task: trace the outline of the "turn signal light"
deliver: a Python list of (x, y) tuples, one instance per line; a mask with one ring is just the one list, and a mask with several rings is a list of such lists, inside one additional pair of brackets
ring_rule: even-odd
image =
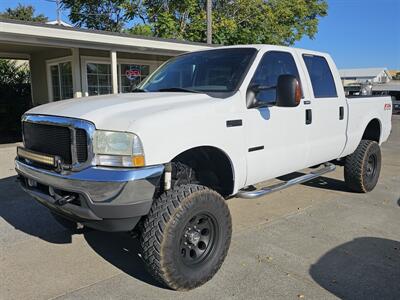
[(143, 155), (136, 155), (138, 156), (133, 156), (132, 159), (133, 166), (137, 167), (141, 167), (145, 165), (145, 159)]

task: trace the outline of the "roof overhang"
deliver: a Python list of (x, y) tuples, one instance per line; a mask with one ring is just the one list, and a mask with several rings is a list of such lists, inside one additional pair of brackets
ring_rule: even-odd
[(373, 91), (393, 91), (400, 92), (400, 81), (399, 83), (385, 84), (374, 85), (372, 88)]
[(85, 48), (103, 50), (126, 51), (132, 52), (162, 54), (169, 55), (175, 55), (186, 52), (209, 49), (210, 45), (155, 38), (141, 37), (132, 35), (92, 30), (63, 27), (59, 27), (52, 25), (22, 22), (7, 20), (0, 20), (0, 42), (7, 43), (24, 44), (48, 46), (66, 48)]

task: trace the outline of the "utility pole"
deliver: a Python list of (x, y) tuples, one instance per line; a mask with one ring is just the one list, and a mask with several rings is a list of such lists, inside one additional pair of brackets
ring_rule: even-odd
[(61, 25), (60, 12), (60, 0), (56, 0), (57, 10), (57, 25)]
[(212, 44), (212, 0), (207, 0), (207, 44)]

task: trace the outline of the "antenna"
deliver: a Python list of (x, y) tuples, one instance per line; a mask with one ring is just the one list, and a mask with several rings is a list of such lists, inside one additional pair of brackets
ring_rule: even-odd
[(60, 0), (44, 0), (48, 2), (55, 3), (56, 5), (56, 17), (57, 15), (56, 19), (57, 25), (61, 25), (61, 16), (60, 18), (61, 10), (61, 4)]
[(60, 25), (61, 25), (60, 12), (60, 0), (56, 0), (57, 9), (56, 7), (57, 13), (57, 24)]

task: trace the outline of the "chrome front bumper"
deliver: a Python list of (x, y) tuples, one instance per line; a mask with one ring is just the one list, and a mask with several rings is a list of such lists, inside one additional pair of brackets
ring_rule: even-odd
[[(90, 167), (78, 172), (64, 171), (60, 173), (35, 167), (17, 159), (15, 161), (15, 168), (21, 179), (22, 188), (37, 200), (55, 212), (67, 218), (81, 223), (87, 226), (107, 231), (127, 231), (133, 229), (140, 217), (147, 214), (152, 204), (156, 187), (159, 183), (165, 167), (160, 165), (135, 169), (122, 169), (98, 167)], [(73, 195), (77, 198), (73, 202), (60, 205), (58, 200), (66, 195)]]

